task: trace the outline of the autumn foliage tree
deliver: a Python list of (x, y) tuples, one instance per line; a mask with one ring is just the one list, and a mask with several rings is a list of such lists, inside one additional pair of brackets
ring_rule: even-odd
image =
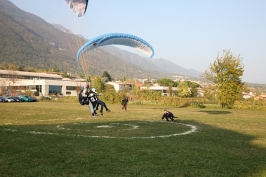
[(91, 80), (91, 86), (94, 88), (96, 88), (98, 93), (102, 92), (104, 89), (104, 84), (99, 76), (95, 75), (97, 76), (93, 76)]
[(244, 88), (244, 84), (242, 81), (241, 76), (243, 75), (244, 69), (244, 65), (242, 64), (242, 60), (240, 57), (240, 55), (236, 56), (233, 55), (230, 50), (224, 50), (222, 56), (219, 56), (219, 53), (213, 64), (210, 64), (209, 70), (205, 70), (205, 77), (206, 79), (214, 84), (216, 90), (215, 94), (216, 93), (215, 97), (218, 102), (222, 107), (222, 108), (226, 107), (231, 108), (234, 106), (235, 101), (240, 99), (241, 97), (242, 92)]

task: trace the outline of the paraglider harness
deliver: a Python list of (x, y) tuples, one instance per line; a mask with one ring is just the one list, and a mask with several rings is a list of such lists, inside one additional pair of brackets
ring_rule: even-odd
[(88, 97), (83, 97), (83, 94), (82, 96), (83, 89), (81, 89), (78, 96), (78, 100), (81, 105), (88, 105), (89, 104), (89, 100)]

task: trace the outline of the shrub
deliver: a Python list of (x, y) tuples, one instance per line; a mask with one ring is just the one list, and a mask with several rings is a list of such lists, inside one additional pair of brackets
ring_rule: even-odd
[(207, 107), (201, 102), (193, 102), (189, 105), (192, 107), (205, 108)]

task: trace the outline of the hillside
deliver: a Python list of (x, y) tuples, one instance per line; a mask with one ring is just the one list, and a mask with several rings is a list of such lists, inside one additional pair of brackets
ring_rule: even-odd
[[(77, 74), (82, 74), (82, 68), (79, 62), (76, 61), (75, 57), (78, 50), (86, 41), (83, 37), (72, 34), (72, 32), (59, 25), (56, 29), (54, 24), (50, 24), (37, 16), (19, 9), (12, 3), (7, 0), (0, 0), (0, 35), (1, 39), (0, 44), (0, 63), (9, 63), (20, 66), (25, 67), (43, 68), (48, 69), (53, 68), (57, 68), (64, 72), (69, 72)], [(135, 77), (138, 78), (160, 78), (165, 77), (169, 78), (174, 74), (197, 76), (190, 73), (186, 69), (174, 67), (175, 65), (166, 60), (162, 61), (161, 59), (148, 59), (132, 53), (111, 46), (111, 50), (107, 50), (106, 48), (92, 50), (89, 54), (89, 66), (91, 75), (101, 75), (106, 69), (113, 78)], [(159, 62), (162, 62), (166, 65), (163, 65)]]
[(183, 75), (193, 77), (199, 77), (201, 74), (201, 72), (194, 70), (189, 70), (184, 68), (177, 65), (172, 62), (165, 59), (158, 59), (143, 57), (139, 55), (125, 51), (115, 47), (111, 46), (106, 46), (101, 48), (103, 50), (128, 62), (136, 65), (143, 68), (143, 69), (153, 71), (167, 73), (171, 73), (179, 75)]
[[(23, 11), (19, 9), (10, 2), (5, 0), (0, 0), (0, 26), (1, 24), (0, 32), (1, 38), (0, 45), (1, 49), (0, 54), (0, 63), (13, 63), (17, 65), (26, 66), (30, 66), (44, 68), (59, 67), (57, 68), (73, 71), (77, 69), (77, 66), (73, 68), (72, 66), (76, 65), (73, 54), (67, 44), (66, 38), (62, 32), (56, 29), (51, 25), (40, 18), (32, 14)], [(77, 51), (78, 47), (79, 46), (75, 46), (73, 42), (76, 37), (69, 34), (68, 38)]]

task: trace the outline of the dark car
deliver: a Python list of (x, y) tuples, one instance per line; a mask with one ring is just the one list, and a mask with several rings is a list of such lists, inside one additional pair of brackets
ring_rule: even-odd
[(36, 98), (29, 96), (28, 97), (31, 101), (32, 102), (36, 102), (38, 100)]
[(0, 97), (0, 102), (6, 102), (6, 101), (4, 97)]
[(20, 98), (16, 96), (12, 96), (11, 99), (12, 97), (15, 101), (16, 102), (21, 102), (21, 99)]

